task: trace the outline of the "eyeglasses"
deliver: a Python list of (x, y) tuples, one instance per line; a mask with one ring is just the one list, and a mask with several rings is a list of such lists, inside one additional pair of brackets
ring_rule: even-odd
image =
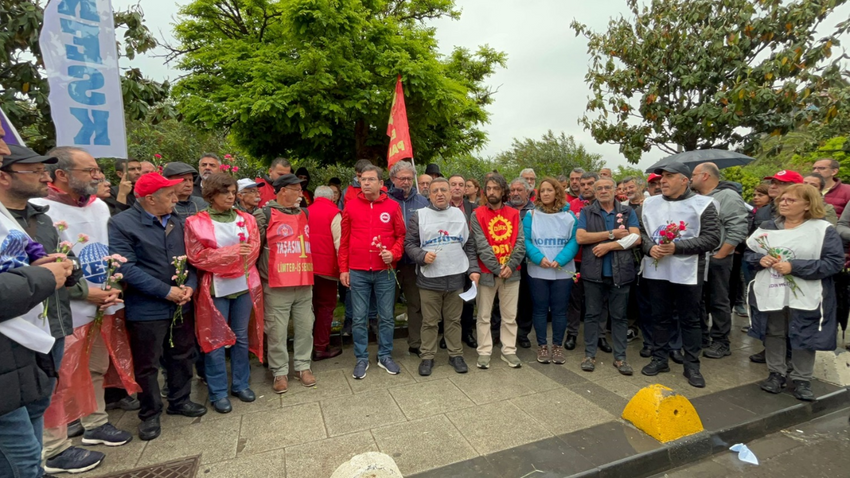
[(5, 172), (11, 173), (29, 175), (35, 175), (40, 177), (46, 175), (50, 176), (48, 170), (44, 169), (38, 170), (17, 170), (19, 171), (11, 170)]
[(303, 189), (299, 187), (300, 188), (284, 187), (284, 189), (286, 189), (290, 191), (297, 192), (302, 192), (303, 190)]
[(401, 182), (411, 182), (413, 181), (413, 177), (396, 177), (397, 180)]
[(595, 190), (612, 190), (614, 189), (613, 186), (607, 185), (608, 186), (602, 185), (598, 186), (596, 186)]
[(85, 172), (92, 176), (98, 175), (102, 173), (102, 170), (99, 168), (82, 168), (78, 169), (70, 169), (67, 171), (80, 171)]

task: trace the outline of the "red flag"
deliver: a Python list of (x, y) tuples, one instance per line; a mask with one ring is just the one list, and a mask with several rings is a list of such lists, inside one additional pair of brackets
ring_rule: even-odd
[(402, 86), (401, 76), (399, 75), (397, 81), (388, 125), (387, 134), (390, 138), (388, 153), (388, 167), (392, 167), (397, 162), (402, 159), (409, 158), (413, 158), (413, 153), (409, 133), (407, 117)]

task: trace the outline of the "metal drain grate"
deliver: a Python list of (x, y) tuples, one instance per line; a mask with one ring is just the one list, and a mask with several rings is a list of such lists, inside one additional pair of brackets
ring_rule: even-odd
[(103, 476), (100, 478), (194, 478), (199, 464), (199, 456), (190, 457), (127, 471), (119, 472)]

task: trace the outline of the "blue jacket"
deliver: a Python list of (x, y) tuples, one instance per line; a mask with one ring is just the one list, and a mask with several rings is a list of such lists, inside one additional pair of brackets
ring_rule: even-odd
[[(532, 236), (532, 228), (533, 214), (526, 213), (523, 219), (523, 230), (525, 238), (526, 253), (526, 258), (534, 264), (539, 265), (545, 256), (533, 243)], [(569, 211), (568, 205), (563, 211), (567, 212), (574, 218), (574, 225), (568, 242), (554, 260), (559, 264), (563, 265), (573, 260), (579, 250), (579, 246), (576, 239), (577, 221), (573, 213)]]
[[(405, 199), (403, 190), (393, 187), (388, 192), (388, 196), (401, 206), (405, 227), (409, 226), (411, 217), (416, 210), (430, 206), (430, 201), (426, 198), (418, 193), (415, 188), (411, 190), (410, 195)], [(405, 251), (398, 264), (416, 264)]]
[[(176, 304), (166, 299), (171, 287), (177, 285), (172, 279), (176, 271), (172, 263), (173, 257), (186, 255), (183, 223), (177, 215), (172, 214), (164, 228), (160, 222), (146, 212), (137, 201), (131, 208), (116, 215), (110, 219), (108, 224), (109, 246), (111, 254), (119, 254), (128, 259), (127, 263), (122, 265), (119, 270), (125, 283), (124, 298), (126, 309), (126, 319), (132, 321), (170, 320), (176, 309)], [(197, 291), (197, 276), (194, 268), (188, 266), (189, 274), (185, 285)], [(192, 301), (184, 306), (184, 313), (191, 311)]]
[[(823, 291), (822, 303), (820, 308), (813, 310), (790, 309), (789, 338), (792, 349), (834, 351), (836, 347), (837, 333), (836, 313), (837, 309), (836, 293), (833, 276), (842, 270), (844, 263), (844, 253), (842, 241), (834, 227), (828, 227), (825, 234), (820, 258), (811, 260), (799, 259), (790, 260), (792, 267), (791, 275), (806, 280), (821, 280)], [(750, 310), (751, 325), (748, 335), (763, 341), (766, 336), (767, 312), (759, 311), (754, 292), (748, 287), (748, 303)], [(764, 269), (759, 262), (764, 254), (747, 249), (744, 254), (744, 259), (757, 271)], [(779, 230), (777, 220), (768, 220), (759, 225), (763, 230)]]

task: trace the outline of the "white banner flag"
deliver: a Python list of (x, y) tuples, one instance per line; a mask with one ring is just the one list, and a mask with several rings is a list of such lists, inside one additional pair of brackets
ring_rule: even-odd
[(40, 37), (40, 45), (50, 87), (49, 101), (51, 106), (51, 116), (56, 128), (57, 146), (77, 146), (85, 149), (96, 158), (106, 157), (127, 158), (127, 151), (123, 104), (112, 8), (110, 0), (50, 0), (44, 11), (44, 22)]

